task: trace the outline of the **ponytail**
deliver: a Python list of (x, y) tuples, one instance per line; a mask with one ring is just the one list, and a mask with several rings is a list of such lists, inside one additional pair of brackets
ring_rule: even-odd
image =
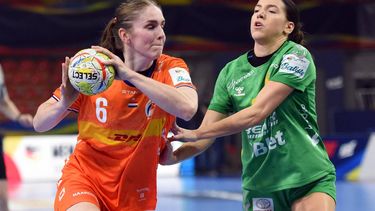
[(146, 7), (150, 5), (154, 5), (160, 8), (160, 6), (153, 0), (124, 0), (116, 9), (115, 13), (115, 17), (110, 20), (103, 31), (100, 43), (100, 46), (106, 48), (121, 58), (123, 58), (124, 45), (118, 34), (119, 29), (122, 28), (130, 32), (132, 28), (132, 24), (135, 19), (140, 15), (142, 10)]
[(102, 34), (101, 40), (99, 45), (105, 48), (106, 48), (121, 58), (123, 58), (122, 47), (123, 49), (122, 44), (117, 32), (118, 32), (119, 27), (115, 26), (117, 25), (117, 18), (115, 17), (110, 20), (106, 26)]
[(304, 37), (304, 33), (302, 30), (302, 25), (300, 21), (299, 11), (296, 5), (293, 1), (294, 0), (283, 0), (284, 6), (285, 4), (287, 20), (293, 22), (295, 25), (295, 27), (291, 34), (290, 33), (287, 39), (303, 45), (305, 42)]
[(305, 44), (305, 40), (304, 39), (305, 35), (303, 31), (301, 30), (302, 26), (301, 22), (300, 24), (299, 22), (295, 27), (292, 33), (288, 35), (288, 40), (290, 40), (296, 43), (303, 45)]

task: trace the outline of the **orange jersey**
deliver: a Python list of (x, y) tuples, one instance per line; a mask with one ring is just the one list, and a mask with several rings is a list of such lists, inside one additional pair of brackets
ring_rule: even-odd
[[(63, 175), (59, 184), (55, 204), (55, 210), (64, 210), (75, 203), (82, 201), (90, 201), (99, 205), (102, 210), (125, 210), (129, 211), (154, 210), (156, 206), (156, 175), (160, 152), (163, 150), (168, 132), (172, 127), (175, 117), (160, 108), (138, 89), (120, 80), (115, 80), (111, 86), (105, 92), (92, 96), (87, 96), (80, 94), (78, 98), (69, 109), (78, 112), (78, 141), (74, 151), (63, 170)], [(162, 54), (154, 64), (151, 78), (174, 87), (185, 86), (194, 87), (190, 79), (188, 67), (183, 60)], [(59, 100), (61, 90), (57, 89), (54, 93), (54, 98)]]

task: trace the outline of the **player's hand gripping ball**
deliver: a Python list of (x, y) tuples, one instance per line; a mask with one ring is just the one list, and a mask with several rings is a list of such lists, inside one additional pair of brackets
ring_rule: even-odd
[(74, 55), (70, 62), (68, 70), (68, 76), (71, 83), (74, 88), (80, 92), (86, 95), (94, 95), (102, 92), (106, 90), (112, 83), (114, 79), (115, 75), (115, 71), (113, 66), (107, 66), (102, 63), (110, 58), (106, 55), (98, 52), (93, 49), (83, 49)]

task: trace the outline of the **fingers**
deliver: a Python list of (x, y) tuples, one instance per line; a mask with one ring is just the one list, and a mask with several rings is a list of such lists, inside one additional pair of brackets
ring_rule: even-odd
[(67, 85), (68, 75), (68, 68), (70, 61), (69, 57), (65, 57), (65, 60), (63, 64), (62, 62), (62, 82), (63, 86), (66, 86)]
[(122, 63), (122, 61), (118, 56), (114, 54), (110, 51), (107, 49), (100, 46), (92, 46), (90, 47), (100, 53), (102, 53), (108, 56), (109, 58), (109, 60), (102, 60), (103, 64), (107, 65), (111, 65), (116, 66), (119, 64), (117, 63)]
[(21, 114), (21, 115), (18, 122), (23, 126), (26, 127), (31, 127), (32, 125), (32, 121), (33, 119), (31, 115), (29, 114)]
[(177, 124), (175, 120), (173, 127), (171, 129), (172, 133), (177, 134), (180, 130), (181, 132), (181, 129)]
[(61, 70), (62, 68), (61, 74), (62, 72), (62, 77), (61, 75), (62, 79), (62, 85), (65, 86), (66, 86), (66, 78), (68, 78), (64, 75), (66, 75), (65, 70), (65, 63), (62, 63), (61, 66), (62, 66)]
[(176, 136), (172, 136), (166, 139), (168, 139), (168, 142), (171, 142), (179, 140), (174, 137)]
[(91, 46), (91, 48), (96, 50), (98, 52), (105, 54), (111, 58), (113, 58), (114, 54), (110, 51), (107, 49), (100, 46)]

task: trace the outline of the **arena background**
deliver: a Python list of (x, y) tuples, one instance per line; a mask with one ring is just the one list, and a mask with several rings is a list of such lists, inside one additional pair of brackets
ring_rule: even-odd
[[(372, 166), (375, 160), (374, 139), (371, 135), (375, 126), (375, 1), (369, 0), (295, 0), (299, 4), (304, 30), (307, 34), (307, 46), (314, 56), (317, 68), (317, 102), (319, 125), (329, 154), (337, 169), (338, 181), (352, 182), (375, 181), (375, 173)], [(61, 80), (61, 63), (65, 56), (71, 56), (79, 50), (97, 44), (105, 25), (112, 17), (114, 10), (120, 1), (78, 0), (0, 0), (0, 62), (3, 66), (7, 87), (11, 98), (22, 112), (35, 113), (38, 105), (48, 99)], [(161, 2), (166, 20), (166, 28), (167, 42), (165, 52), (185, 59), (190, 67), (193, 80), (199, 90), (199, 111), (191, 122), (178, 121), (181, 126), (191, 128), (198, 127), (212, 94), (215, 80), (220, 70), (227, 62), (251, 48), (252, 44), (248, 28), (251, 11), (256, 1), (240, 0), (165, 0)], [(25, 128), (0, 116), (0, 129), (3, 136), (7, 159), (8, 176), (11, 181), (19, 181), (52, 180), (58, 176), (62, 160), (70, 153), (74, 146), (74, 135), (77, 129), (74, 116), (70, 116), (49, 133), (37, 134), (32, 130)], [(181, 176), (239, 177), (241, 168), (240, 159), (240, 139), (238, 135), (234, 135), (217, 142), (203, 154), (190, 161), (183, 163), (175, 174)], [(37, 174), (39, 168), (44, 168), (43, 174)], [(49, 164), (43, 161), (57, 159)], [(46, 166), (54, 165), (46, 172)], [(62, 141), (69, 137), (69, 141)]]

